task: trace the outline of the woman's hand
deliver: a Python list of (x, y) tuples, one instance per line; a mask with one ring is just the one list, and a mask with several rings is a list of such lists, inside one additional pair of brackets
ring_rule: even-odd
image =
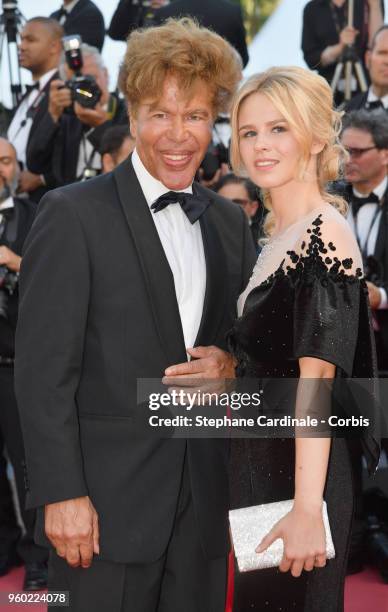
[(293, 509), (279, 521), (275, 524), (271, 531), (265, 536), (260, 544), (256, 549), (256, 553), (260, 553), (267, 549), (273, 542), (279, 538), (283, 539), (284, 547), (284, 551), (282, 560), (279, 566), (280, 571), (285, 572), (290, 570), (293, 577), (299, 577), (304, 569), (309, 572), (315, 567), (324, 567), (326, 564), (326, 537), (322, 514), (322, 506), (313, 509), (299, 508), (294, 505)]

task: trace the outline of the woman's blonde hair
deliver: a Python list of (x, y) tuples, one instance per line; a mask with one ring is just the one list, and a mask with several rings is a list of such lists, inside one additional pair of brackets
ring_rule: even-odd
[[(299, 67), (275, 67), (249, 78), (236, 93), (233, 103), (231, 122), (232, 126), (231, 155), (231, 164), (236, 174), (247, 175), (240, 156), (238, 119), (242, 103), (252, 94), (261, 93), (271, 101), (288, 123), (293, 133), (301, 146), (302, 154), (299, 167), (298, 178), (303, 181), (311, 155), (311, 147), (315, 141), (324, 145), (317, 157), (317, 176), (319, 189), (323, 199), (331, 204), (345, 216), (347, 209), (347, 204), (343, 198), (328, 191), (327, 184), (339, 178), (346, 153), (339, 140), (341, 128), (341, 113), (333, 109), (333, 96), (330, 86), (323, 78), (315, 73)], [(269, 237), (273, 231), (275, 222), (273, 213), (268, 212), (264, 226), (264, 233)], [(265, 207), (271, 212), (271, 198), (268, 191), (262, 190)]]

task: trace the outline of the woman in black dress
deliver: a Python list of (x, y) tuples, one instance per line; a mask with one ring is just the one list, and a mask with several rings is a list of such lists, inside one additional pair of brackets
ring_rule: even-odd
[[(375, 360), (366, 284), (362, 275), (362, 260), (357, 244), (345, 218), (345, 201), (326, 192), (326, 182), (337, 179), (343, 150), (338, 141), (340, 117), (333, 107), (331, 90), (323, 78), (301, 68), (275, 68), (250, 78), (237, 94), (232, 115), (232, 163), (236, 172), (244, 173), (262, 189), (268, 213), (265, 223), (267, 240), (248, 285), (239, 301), (239, 316), (230, 334), (230, 346), (238, 362), (237, 377), (253, 377), (326, 379), (374, 376)], [(284, 439), (235, 439), (232, 444), (231, 483), (232, 508), (293, 499), (293, 508), (264, 539), (258, 551), (265, 550), (277, 537), (284, 540), (284, 555), (279, 568), (240, 574), (236, 570), (234, 612), (262, 611), (339, 612), (343, 609), (344, 584), (353, 508), (352, 477), (346, 439), (325, 437), (299, 437)], [(326, 563), (326, 544), (322, 513), (323, 499), (327, 504), (336, 557)], [(364, 448), (370, 469), (374, 471), (378, 462), (379, 444), (372, 435), (366, 434)]]

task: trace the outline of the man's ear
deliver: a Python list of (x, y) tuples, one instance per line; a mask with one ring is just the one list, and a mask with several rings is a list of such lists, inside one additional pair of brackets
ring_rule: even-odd
[(368, 49), (365, 53), (365, 64), (369, 71), (370, 68), (371, 58), (371, 51), (369, 50)]
[(103, 172), (106, 173), (112, 171), (115, 167), (115, 165), (111, 154), (107, 153), (105, 153), (102, 157), (102, 162)]
[(129, 104), (127, 106), (127, 112), (129, 120), (129, 127), (132, 138), (136, 140), (137, 132), (137, 122), (136, 117), (131, 108)]

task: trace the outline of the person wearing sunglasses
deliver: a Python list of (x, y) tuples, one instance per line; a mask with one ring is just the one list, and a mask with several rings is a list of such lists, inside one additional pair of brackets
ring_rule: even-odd
[(345, 168), (346, 189), (350, 206), (348, 220), (355, 234), (363, 256), (365, 270), (368, 280), (369, 298), (375, 320), (375, 331), (378, 354), (379, 370), (388, 370), (388, 182), (387, 175), (388, 153), (388, 116), (383, 109), (371, 111), (362, 109), (349, 113), (344, 119), (341, 140), (349, 155)]

